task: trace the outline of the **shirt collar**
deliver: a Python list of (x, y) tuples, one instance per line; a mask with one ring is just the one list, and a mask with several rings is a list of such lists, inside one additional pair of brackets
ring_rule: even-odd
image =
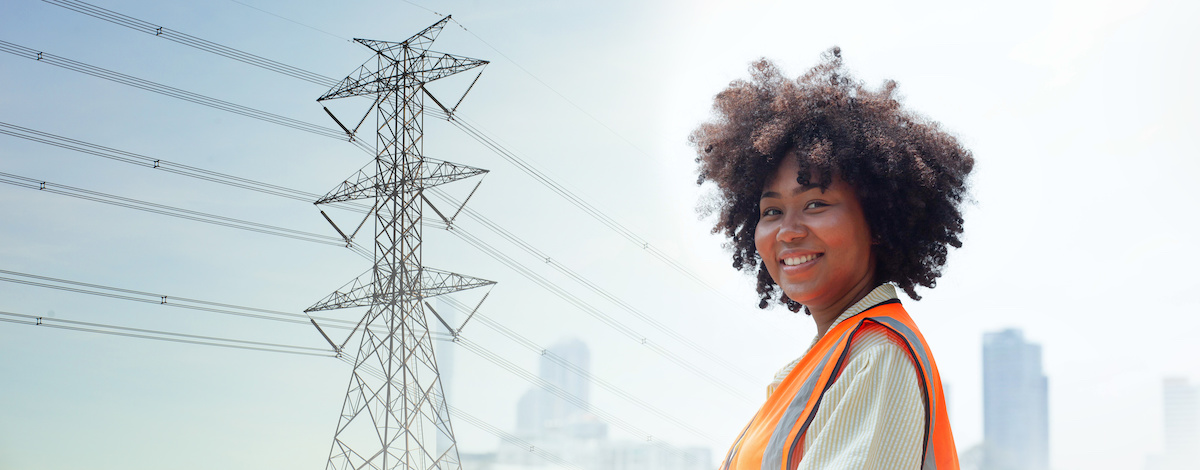
[[(860, 313), (882, 302), (889, 300), (898, 300), (895, 288), (891, 283), (885, 283), (876, 287), (862, 299), (851, 306), (840, 315), (826, 331), (830, 331), (843, 321)], [(822, 336), (816, 336), (810, 345), (809, 350), (820, 340)]]

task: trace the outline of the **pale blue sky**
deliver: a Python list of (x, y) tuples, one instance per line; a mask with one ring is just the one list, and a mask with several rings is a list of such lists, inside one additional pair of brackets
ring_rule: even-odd
[[(906, 304), (930, 342), (950, 391), (952, 419), (960, 451), (982, 439), (980, 352), (982, 332), (1017, 326), (1042, 346), (1050, 387), (1053, 468), (1134, 469), (1161, 446), (1160, 378), (1176, 374), (1200, 380), (1199, 305), (1190, 291), (1196, 248), (1197, 154), (1192, 142), (1199, 117), (1197, 6), (1183, 1), (959, 2), (603, 2), (418, 2), (470, 28), (447, 27), (434, 49), (493, 61), (460, 109), (463, 116), (716, 286), (719, 296), (666, 268), (447, 123), (427, 121), (427, 156), (491, 169), (470, 206), (680, 333), (740, 365), (756, 382), (714, 367), (712, 373), (738, 390), (732, 395), (656, 356), (444, 231), (426, 231), (425, 264), (498, 281), (482, 312), (544, 345), (575, 335), (590, 343), (595, 373), (712, 435), (704, 440), (598, 389), (594, 403), (675, 444), (709, 445), (720, 455), (757, 407), (770, 374), (804, 350), (815, 331), (809, 319), (779, 310), (757, 311), (751, 278), (737, 274), (695, 210), (699, 196), (686, 134), (707, 116), (712, 96), (760, 56), (770, 57), (798, 76), (828, 47), (840, 44), (848, 65), (870, 84), (895, 78), (909, 106), (941, 122), (973, 149), (978, 162), (964, 248), (954, 252), (939, 287)], [(319, 468), (324, 464), (350, 370), (332, 359), (184, 345), (0, 323), (0, 469)], [(154, 215), (0, 184), (0, 269), (240, 305), (298, 312), (368, 268), (347, 250)], [(344, 143), (176, 100), (7, 54), (0, 54), (0, 122), (321, 194), (365, 164), (369, 157)], [(0, 5), (0, 40), (307, 122), (333, 126), (314, 99), (327, 90), (34, 0), (15, 0)], [(242, 1), (329, 33), (315, 31), (234, 2), (94, 1), (98, 6), (339, 79), (370, 56), (346, 37), (401, 41), (439, 18), (407, 2)], [(333, 232), (312, 205), (235, 189), (0, 135), (0, 172), (312, 232)], [(312, 328), (149, 305), (0, 282), (0, 311), (316, 347), (326, 344)], [(530, 385), (459, 349), (455, 385), (459, 407), (503, 429), (514, 429), (516, 398)], [(703, 358), (548, 268), (543, 261), (514, 251), (512, 256), (690, 361), (705, 365)], [(538, 357), (476, 323), (464, 335), (532, 371)], [(495, 449), (497, 438), (458, 421), (459, 446), (472, 453)], [(511, 245), (468, 221), (463, 228), (508, 251)], [(473, 182), (446, 188), (463, 197)], [(341, 223), (353, 214), (329, 211)]]

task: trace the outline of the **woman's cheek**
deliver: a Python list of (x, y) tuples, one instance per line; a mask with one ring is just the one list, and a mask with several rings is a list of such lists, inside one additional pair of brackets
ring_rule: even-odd
[(777, 276), (777, 268), (774, 263), (773, 247), (774, 233), (772, 228), (761, 223), (756, 228), (754, 239), (756, 251), (774, 280)]

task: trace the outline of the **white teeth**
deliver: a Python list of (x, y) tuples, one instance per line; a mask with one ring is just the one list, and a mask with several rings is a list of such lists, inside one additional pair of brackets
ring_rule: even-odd
[(786, 258), (783, 260), (784, 264), (789, 266), (793, 266), (805, 263), (814, 259), (819, 255), (816, 254), (811, 254), (803, 256), (796, 258)]

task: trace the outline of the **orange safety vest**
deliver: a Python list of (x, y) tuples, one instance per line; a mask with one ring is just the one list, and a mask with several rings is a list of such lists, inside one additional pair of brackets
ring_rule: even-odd
[(924, 399), (926, 426), (921, 470), (959, 470), (959, 464), (947, 413), (939, 372), (923, 337), (898, 300), (893, 299), (881, 303), (843, 321), (827, 332), (802, 359), (769, 397), (729, 450), (720, 470), (795, 470), (803, 457), (804, 435), (820, 406), (824, 394), (837, 379), (846, 362), (856, 334), (865, 326), (878, 325), (887, 329), (908, 351), (916, 368)]

